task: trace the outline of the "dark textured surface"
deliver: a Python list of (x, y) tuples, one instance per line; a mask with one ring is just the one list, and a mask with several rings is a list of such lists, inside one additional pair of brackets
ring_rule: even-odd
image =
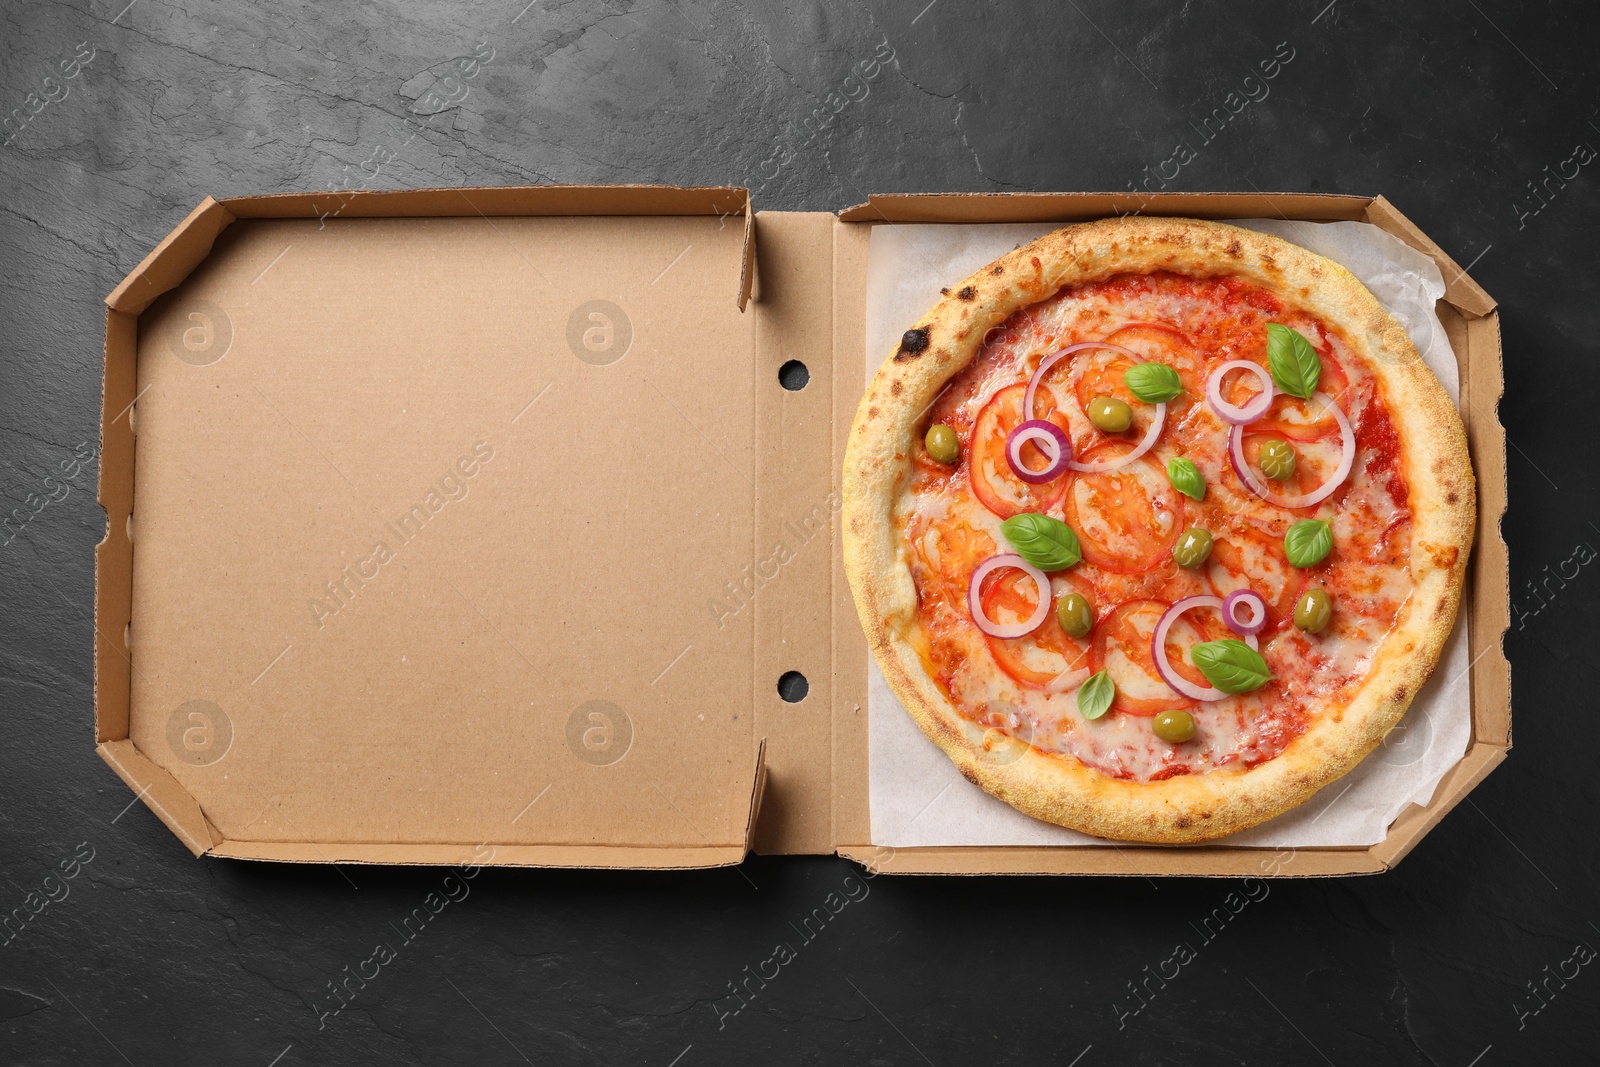
[[(1579, 965), (1597, 945), (1594, 627), (1600, 568), (1571, 562), (1600, 541), (1596, 497), (1597, 163), (1569, 163), (1541, 202), (1528, 188), (1600, 138), (1591, 7), (1473, 0), (1461, 5), (1270, 3), (871, 4), (641, 2), (224, 4), (5, 0), (0, 110), (55, 96), (0, 151), (0, 460), (5, 507), (39, 512), (0, 548), (0, 709), (0, 912), (56, 896), (0, 948), (0, 1062), (34, 1064), (711, 1062), (1504, 1064), (1593, 1062), (1600, 1033), (1600, 965)], [(443, 880), (443, 872), (196, 862), (91, 752), (91, 549), (103, 530), (92, 465), (63, 482), (58, 464), (97, 442), (103, 295), (204, 196), (324, 188), (575, 182), (750, 183), (762, 208), (837, 209), (873, 190), (1123, 189), (1172, 155), (1180, 139), (1196, 150), (1169, 188), (1383, 192), (1481, 280), (1503, 308), (1510, 456), (1516, 752), (1391, 875), (1360, 880), (1258, 883), (1124, 880), (876, 879), (810, 943), (790, 927), (860, 871), (838, 859), (752, 860), (740, 871), (653, 875), (485, 871), (337, 1015), (319, 1020), (334, 982)], [(482, 40), (495, 50), (463, 101), (423, 120), (435, 76)], [(1206, 144), (1197, 128), (1282, 43), (1294, 58)], [(735, 1016), (729, 991), (785, 940), (798, 954)], [(1181, 942), (1195, 954), (1138, 1014), (1128, 983), (1160, 970)], [(1223, 929), (1199, 927), (1231, 890), (1256, 894)], [(72, 79), (45, 84), (82, 41), (94, 56)], [(834, 92), (852, 98), (824, 128), (802, 124)], [(860, 61), (892, 50), (893, 60), (865, 81), (844, 82)], [(59, 879), (77, 850), (93, 859)]]

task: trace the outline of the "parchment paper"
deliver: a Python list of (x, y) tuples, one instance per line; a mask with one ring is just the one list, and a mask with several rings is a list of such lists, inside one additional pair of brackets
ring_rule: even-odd
[[(1297, 809), (1253, 829), (1221, 840), (1229, 844), (1268, 847), (1365, 846), (1384, 840), (1389, 825), (1411, 803), (1426, 804), (1444, 773), (1464, 755), (1471, 732), (1466, 619), (1462, 612), (1434, 674), (1415, 699), (1400, 727), (1361, 765)], [(937, 747), (924, 736), (889, 689), (874, 662), (869, 665), (868, 707), (871, 832), (873, 844), (901, 847), (952, 845), (1104, 845), (1104, 841), (1029, 818), (966, 781)], [(939, 299), (939, 290), (1056, 227), (1050, 224), (875, 225), (870, 238), (866, 341), (868, 381), (900, 334)], [(1427, 364), (1460, 402), (1456, 360), (1434, 309), (1446, 288), (1435, 262), (1370, 224), (1355, 222), (1316, 223), (1235, 219), (1234, 225), (1274, 234), (1335, 261), (1352, 271), (1405, 326)]]

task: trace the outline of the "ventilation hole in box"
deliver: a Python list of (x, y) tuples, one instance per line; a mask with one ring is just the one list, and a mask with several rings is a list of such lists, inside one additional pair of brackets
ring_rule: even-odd
[(809, 382), (809, 371), (805, 364), (798, 360), (789, 360), (779, 368), (779, 380), (784, 389), (791, 391), (798, 391), (804, 388)]
[(134, 532), (132, 514), (131, 512), (127, 517), (125, 525), (126, 537), (129, 543), (132, 544), (134, 537)]
[(781, 676), (777, 686), (780, 697), (786, 702), (797, 703), (805, 699), (809, 691), (809, 684), (805, 676), (797, 671), (788, 671)]

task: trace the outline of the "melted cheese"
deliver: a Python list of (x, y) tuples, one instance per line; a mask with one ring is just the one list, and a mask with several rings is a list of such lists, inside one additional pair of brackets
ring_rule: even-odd
[[(1338, 714), (1370, 667), (1373, 655), (1410, 591), (1408, 514), (1389, 420), (1372, 373), (1358, 363), (1333, 328), (1238, 282), (1155, 274), (1071, 289), (1017, 314), (998, 330), (927, 415), (927, 422), (950, 424), (963, 442), (963, 461), (947, 469), (919, 457), (894, 509), (920, 602), (911, 637), (932, 675), (962, 714), (976, 722), (1119, 778), (1145, 780), (1259, 763), (1276, 755), (1318, 715)], [(1027, 641), (1009, 651), (1025, 671), (1064, 675), (1071, 688), (1024, 684), (1006, 673), (966, 611), (966, 584), (986, 536), (1002, 552), (1009, 550), (998, 516), (973, 494), (968, 465), (977, 413), (999, 389), (1027, 381), (1043, 356), (1078, 341), (1109, 339), (1129, 324), (1155, 324), (1126, 332), (1130, 348), (1179, 369), (1188, 392), (1169, 405), (1167, 421), (1151, 453), (1115, 473), (1071, 475), (1046, 512), (1065, 519), (1115, 567), (1085, 562), (1052, 578), (1052, 595), (1092, 589), (1104, 666), (1118, 683), (1119, 697), (1187, 707), (1199, 727), (1193, 741), (1173, 745), (1154, 736), (1149, 716), (1116, 709), (1091, 723), (1076, 711), (1076, 686), (1085, 661)], [(1227, 427), (1203, 401), (1206, 378), (1213, 366), (1236, 358), (1265, 363), (1265, 323), (1291, 324), (1313, 341), (1328, 368), (1323, 380), (1343, 383), (1338, 401), (1357, 428), (1358, 455), (1348, 483), (1317, 508), (1290, 512), (1260, 500), (1231, 472)], [(1124, 648), (1104, 631), (1107, 614), (1126, 601), (1228, 593), (1243, 586), (1257, 591), (1268, 603), (1271, 620), (1260, 647), (1276, 679), (1255, 692), (1206, 703), (1186, 702), (1148, 671), (1148, 653)], [(1060, 361), (1046, 379), (1079, 457), (1099, 444), (1107, 457), (1129, 446), (1107, 445), (1081, 409), (1080, 387), (1099, 389), (1121, 381), (1113, 352), (1090, 349)], [(1288, 566), (1281, 552), (1281, 535), (1293, 521), (1312, 516), (1331, 519), (1337, 548), (1328, 561), (1306, 572)], [(1306, 582), (1326, 587), (1336, 601), (1333, 622), (1321, 635), (1303, 635), (1284, 618)], [(1183, 571), (1171, 561), (1170, 542), (1192, 524), (1210, 529), (1219, 545), (1205, 566)], [(1208, 490), (1203, 503), (1178, 495), (1163, 474), (1168, 458), (1187, 455), (1205, 476)], [(1222, 634), (1217, 615), (1175, 624), (1167, 644), (1174, 664), (1192, 642)], [(1293, 443), (1312, 481), (1338, 461), (1337, 439)], [(1148, 425), (1154, 406), (1135, 402), (1135, 425), (1116, 440), (1138, 441)], [(1267, 415), (1299, 430), (1306, 415), (1280, 400)], [(1008, 470), (985, 470), (1002, 487)]]

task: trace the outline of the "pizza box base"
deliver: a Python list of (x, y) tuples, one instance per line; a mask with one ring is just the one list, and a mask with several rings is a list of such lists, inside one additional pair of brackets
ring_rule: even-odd
[[(1509, 618), (1506, 549), (1498, 529), (1506, 498), (1499, 326), (1493, 300), (1383, 198), (1297, 194), (959, 194), (878, 196), (840, 213), (754, 212), (745, 189), (614, 186), (451, 189), (245, 197), (202, 203), (108, 297), (100, 496), (109, 524), (96, 561), (96, 741), (99, 754), (194, 854), (276, 861), (686, 869), (735, 864), (747, 854), (840, 854), (884, 873), (1301, 876), (1377, 873), (1395, 864), (1503, 758), (1510, 745), (1509, 669), (1499, 645)], [(1266, 216), (1370, 221), (1436, 259), (1449, 286), (1439, 311), (1460, 364), (1462, 404), (1479, 485), (1479, 526), (1463, 610), (1471, 617), (1473, 743), (1425, 806), (1407, 809), (1375, 847), (1286, 850), (1236, 847), (900, 848), (872, 846), (868, 804), (865, 646), (838, 552), (839, 469), (864, 376), (865, 283), (870, 226), (885, 222), (1068, 222), (1133, 212), (1206, 218)], [(809, 692), (791, 704), (778, 691), (787, 672), (803, 674)]]

